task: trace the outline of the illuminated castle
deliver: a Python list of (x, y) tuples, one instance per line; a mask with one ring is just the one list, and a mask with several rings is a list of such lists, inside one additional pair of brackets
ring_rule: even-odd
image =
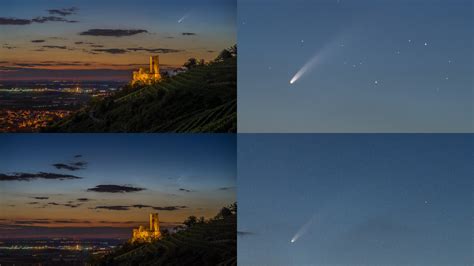
[(149, 229), (147, 229), (143, 226), (139, 226), (139, 228), (135, 229), (133, 229), (133, 233), (132, 237), (131, 242), (150, 242), (157, 239), (161, 236), (159, 224), (159, 220), (158, 213), (151, 213), (150, 216), (150, 225)]
[(159, 66), (159, 56), (157, 55), (155, 56), (150, 56), (150, 64), (149, 71), (148, 71), (144, 68), (139, 68), (139, 70), (133, 72), (133, 78), (131, 82), (132, 86), (133, 85), (137, 83), (150, 84), (161, 79), (160, 71)]

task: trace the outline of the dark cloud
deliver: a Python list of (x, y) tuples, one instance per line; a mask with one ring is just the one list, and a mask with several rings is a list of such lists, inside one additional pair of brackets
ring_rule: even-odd
[(90, 201), (90, 199), (86, 198), (78, 198), (77, 201), (86, 202), (86, 201)]
[(49, 45), (46, 45), (42, 46), (43, 48), (58, 49), (67, 49), (67, 47), (65, 46)]
[(64, 204), (62, 203), (52, 202), (48, 202), (48, 205), (57, 206), (63, 206), (72, 208), (76, 208), (82, 205), (83, 204), (72, 204), (71, 200), (70, 202)]
[(39, 220), (21, 220), (15, 221), (13, 222), (18, 225), (22, 225), (39, 224), (48, 224), (51, 222), (47, 220), (43, 220), (37, 219)]
[(74, 204), (69, 203), (61, 205), (64, 206), (72, 208), (76, 208), (82, 205), (83, 204)]
[(234, 187), (222, 187), (217, 190), (222, 190), (226, 191), (227, 190), (232, 190), (236, 188)]
[(155, 210), (170, 211), (176, 211), (182, 209), (187, 208), (187, 206), (166, 206), (164, 207), (151, 207)]
[(98, 52), (114, 54), (123, 54), (128, 52), (128, 51), (124, 49), (114, 48), (111, 48), (107, 49), (94, 49), (91, 51)]
[(237, 231), (237, 235), (240, 236), (254, 235), (254, 233), (246, 231)]
[(51, 16), (42, 17), (44, 16), (40, 17), (37, 17), (32, 19), (31, 22), (39, 23), (52, 22), (63, 22), (72, 23), (76, 23), (79, 21), (69, 20), (65, 19), (61, 17)]
[(13, 49), (14, 49), (18, 47), (11, 46), (7, 44), (4, 44), (2, 47), (6, 49), (10, 49), (8, 50)]
[(78, 179), (82, 179), (82, 177), (71, 175), (60, 174), (52, 173), (40, 172), (38, 173), (14, 173), (8, 174), (0, 173), (0, 181), (29, 181), (39, 179), (52, 179), (59, 180)]
[(208, 53), (214, 53), (216, 51), (212, 50), (207, 50)]
[[(74, 158), (81, 158), (83, 156), (79, 154), (77, 155), (75, 155)], [(77, 61), (76, 60), (76, 62), (77, 62)]]
[(76, 14), (76, 11), (79, 9), (75, 7), (70, 7), (72, 8), (55, 9), (52, 9), (46, 10), (50, 13), (48, 14), (55, 15), (66, 16), (74, 14)]
[(53, 164), (54, 167), (58, 169), (65, 169), (67, 170), (74, 171), (82, 169), (81, 167), (72, 166), (67, 164), (59, 163), (55, 164)]
[(0, 17), (0, 25), (27, 25), (32, 23), (31, 20), (26, 19), (10, 18)]
[(67, 62), (49, 61), (43, 61), (39, 63), (17, 63), (13, 64), (16, 66), (25, 67), (33, 67), (52, 66), (87, 66), (91, 65), (90, 63), (78, 62), (77, 61), (71, 62)]
[(182, 209), (187, 208), (187, 206), (172, 206), (156, 207), (148, 205), (140, 204), (137, 204), (133, 205), (123, 205), (103, 206), (97, 206), (91, 209), (105, 209), (109, 210), (126, 211), (131, 209), (129, 208), (140, 208), (138, 209), (145, 208), (151, 208), (155, 210), (168, 211), (176, 211)]
[(194, 192), (192, 190), (181, 188), (179, 188), (179, 191), (190, 192)]
[(64, 169), (68, 170), (73, 171), (84, 169), (87, 165), (87, 162), (80, 161), (82, 162), (64, 163), (59, 163), (53, 164), (54, 167), (58, 169)]
[(183, 50), (174, 49), (162, 48), (148, 48), (139, 47), (135, 48), (127, 48), (127, 50), (132, 51), (143, 51), (155, 53), (175, 53), (183, 51)]
[(45, 42), (45, 40), (31, 40), (32, 43), (41, 43)]
[(72, 165), (79, 167), (83, 167), (87, 166), (87, 162), (83, 161), (78, 161), (80, 162), (76, 162), (69, 164)]
[(45, 200), (50, 198), (48, 197), (44, 197), (38, 196), (40, 197), (31, 197), (38, 200)]
[(58, 223), (74, 224), (78, 223), (82, 224), (83, 223), (91, 223), (90, 221), (84, 220), (76, 220), (70, 219), (72, 220), (54, 220), (51, 222)]
[(33, 205), (39, 204), (39, 202), (29, 202), (26, 204)]
[(104, 47), (104, 45), (92, 44), (89, 46), (96, 48), (100, 48)]
[(125, 206), (117, 205), (115, 206), (96, 206), (95, 209), (105, 209), (109, 210), (124, 211), (129, 210), (129, 206)]
[(57, 22), (60, 22), (75, 23), (79, 21), (67, 20), (65, 19), (60, 17), (52, 16), (45, 16), (47, 17), (40, 16), (42, 17), (38, 17), (31, 19), (26, 19), (12, 18), (0, 17), (0, 25), (28, 25), (34, 23)]
[(112, 193), (117, 193), (132, 192), (136, 192), (145, 190), (145, 188), (134, 187), (130, 186), (114, 185), (97, 185), (97, 186), (93, 188), (89, 188), (87, 191), (99, 192)]
[(100, 36), (119, 37), (130, 36), (142, 33), (148, 33), (148, 31), (147, 30), (139, 29), (132, 30), (118, 29), (89, 29), (89, 30), (79, 33), (81, 35), (96, 36)]
[(190, 32), (184, 32), (181, 34), (185, 36), (189, 36), (198, 35), (196, 33)]
[(140, 204), (138, 204), (130, 206), (134, 208), (140, 208), (138, 209), (144, 208), (148, 208), (152, 207), (152, 206)]
[(81, 45), (79, 44), (84, 44), (84, 42), (75, 42), (74, 44)]

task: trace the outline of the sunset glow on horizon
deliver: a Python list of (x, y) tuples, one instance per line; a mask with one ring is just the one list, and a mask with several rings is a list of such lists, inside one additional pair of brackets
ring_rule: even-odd
[[(0, 46), (0, 80), (80, 79), (85, 80), (129, 80), (132, 71), (147, 64), (150, 55), (160, 55), (160, 61), (163, 69), (180, 67), (187, 59), (192, 57), (208, 61), (214, 59), (220, 51), (236, 43), (235, 1), (206, 1), (198, 3), (191, 1), (168, 2), (162, 1), (136, 1), (132, 3), (125, 1), (102, 1), (98, 2), (74, 1), (62, 1), (60, 5), (45, 1), (19, 0), (21, 1), (3, 1), (1, 5), (0, 18), (0, 32), (2, 39)], [(177, 21), (185, 15), (186, 20)]]

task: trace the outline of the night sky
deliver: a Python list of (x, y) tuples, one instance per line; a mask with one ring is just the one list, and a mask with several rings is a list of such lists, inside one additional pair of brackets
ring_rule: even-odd
[(239, 264), (246, 265), (455, 265), (470, 265), (472, 261), (472, 175), (474, 170), (472, 164), (473, 136), (458, 134), (435, 135), (387, 134), (373, 135), (343, 134), (274, 134), (244, 134), (238, 136), (238, 178), (239, 226), (238, 256)]
[(180, 66), (190, 57), (202, 58), (207, 61), (215, 58), (221, 50), (227, 48), (236, 43), (236, 0), (210, 0), (194, 1), (190, 0), (168, 1), (127, 0), (85, 1), (5, 0), (0, 3), (0, 80), (53, 79), (125, 80), (130, 79), (132, 69), (148, 65), (150, 54), (159, 54), (162, 68)]
[[(473, 61), (472, 44), (473, 7), (471, 0), (419, 0), (415, 1), (369, 0), (350, 1), (346, 0), (291, 1), (285, 0), (261, 1), (241, 0), (239, 4), (238, 36), (239, 40), (239, 132), (421, 132), (472, 132), (472, 113)], [(312, 62), (303, 74), (291, 85), (290, 81), (308, 62)]]
[(235, 201), (236, 155), (235, 135), (201, 135), (185, 134), (181, 135), (163, 134), (154, 135), (130, 134), (2, 134), (0, 138), (0, 236), (5, 237), (73, 236), (78, 237), (126, 237), (131, 235), (130, 226), (147, 225), (149, 212), (158, 212), (163, 226), (175, 225), (191, 215), (213, 218), (221, 208)]

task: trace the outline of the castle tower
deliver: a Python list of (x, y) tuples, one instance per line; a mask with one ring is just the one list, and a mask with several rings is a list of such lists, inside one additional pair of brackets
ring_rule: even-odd
[(153, 56), (150, 56), (150, 74), (152, 74), (155, 79), (159, 79), (161, 78), (160, 74), (159, 63), (159, 56), (157, 55)]
[(160, 228), (159, 227), (159, 220), (158, 213), (151, 213), (150, 216), (150, 231), (153, 232), (159, 232)]

